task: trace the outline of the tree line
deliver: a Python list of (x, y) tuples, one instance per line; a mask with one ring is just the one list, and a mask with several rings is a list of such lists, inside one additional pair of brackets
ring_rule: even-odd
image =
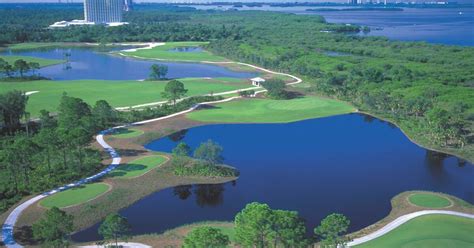
[[(329, 215), (321, 221), (320, 225), (315, 227), (311, 236), (307, 235), (305, 223), (296, 211), (272, 209), (266, 204), (255, 202), (247, 204), (235, 217), (234, 222), (235, 239), (233, 242), (241, 247), (273, 248), (282, 247), (305, 248), (318, 241), (321, 247), (344, 247), (350, 239), (345, 235), (350, 225), (350, 220), (342, 214), (334, 213)], [(47, 247), (67, 247), (70, 243), (69, 236), (73, 229), (73, 217), (60, 209), (54, 207), (46, 212), (44, 216), (33, 225), (33, 234), (35, 239)], [(231, 244), (230, 237), (220, 229), (215, 227), (205, 225), (194, 228), (185, 236), (182, 244), (182, 248), (219, 248), (226, 247)], [(112, 213), (100, 224), (98, 232), (104, 238), (97, 244), (104, 245), (114, 245), (118, 248), (121, 241), (127, 242), (131, 237), (131, 227), (126, 218), (116, 213)]]
[[(37, 70), (40, 69), (40, 64), (36, 62), (28, 62), (22, 59), (15, 60), (12, 64), (8, 63), (8, 62), (1, 58), (0, 59), (0, 80), (11, 79), (16, 78), (20, 80), (24, 80), (30, 78), (39, 79), (39, 76), (35, 74)], [(25, 75), (31, 72), (33, 76), (27, 77)]]

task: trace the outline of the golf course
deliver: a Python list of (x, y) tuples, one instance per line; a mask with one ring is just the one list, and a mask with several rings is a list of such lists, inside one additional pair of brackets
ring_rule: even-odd
[(277, 123), (292, 122), (306, 119), (323, 117), (354, 112), (355, 110), (353, 107), (343, 102), (331, 99), (318, 97), (306, 96), (306, 97), (287, 100), (257, 99), (247, 99), (218, 104), (217, 105), (187, 114), (187, 117), (192, 120), (207, 122), (238, 123)]
[(86, 184), (82, 186), (75, 188), (69, 189), (58, 193), (44, 199), (39, 203), (42, 207), (49, 208), (54, 207), (63, 208), (72, 206), (84, 203), (97, 197), (109, 190), (111, 186), (107, 184), (103, 183), (92, 183), (90, 184)]
[(411, 248), (431, 248), (454, 247), (471, 247), (474, 242), (474, 219), (470, 219), (461, 217), (444, 215), (427, 215), (418, 217), (402, 225), (384, 236), (355, 247), (360, 248), (377, 248), (381, 247), (388, 248), (396, 248), (400, 247)]
[[(55, 112), (61, 97), (66, 92), (69, 96), (78, 97), (90, 104), (94, 104), (97, 100), (105, 100), (110, 103), (113, 107), (124, 107), (166, 100), (161, 95), (168, 81), (125, 81), (91, 80), (58, 81), (43, 80), (39, 81), (1, 83), (0, 94), (13, 90), (18, 90), (26, 92), (33, 91), (40, 91), (30, 96), (27, 110), (33, 116), (38, 116), (40, 110), (45, 109), (52, 112)], [(185, 78), (180, 80), (188, 90), (187, 96), (192, 96), (236, 90), (250, 87), (251, 85), (242, 79), (224, 78), (205, 79), (203, 78)]]

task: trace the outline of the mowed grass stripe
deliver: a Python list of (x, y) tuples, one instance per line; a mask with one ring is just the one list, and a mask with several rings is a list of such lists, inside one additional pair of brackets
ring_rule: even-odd
[(108, 175), (114, 178), (133, 178), (138, 177), (161, 165), (162, 164), (167, 161), (166, 157), (159, 155), (154, 155), (152, 156), (148, 156), (139, 158), (128, 163), (120, 166)]
[(353, 107), (343, 102), (331, 99), (316, 97), (306, 97), (297, 99), (285, 100), (257, 99), (246, 99), (215, 105), (214, 107), (193, 112), (188, 114), (187, 117), (193, 120), (208, 122), (216, 122), (239, 123), (245, 122), (252, 123), (277, 123), (290, 122), (313, 118), (324, 117), (333, 115), (349, 113), (355, 111)]
[(451, 205), (451, 203), (447, 198), (433, 194), (429, 193), (415, 193), (417, 194), (410, 195), (408, 198), (409, 202), (417, 206), (429, 208), (442, 208), (447, 207)]
[(474, 220), (472, 219), (455, 216), (443, 215), (424, 215), (411, 220), (385, 235), (367, 243), (357, 246), (359, 248), (376, 248), (380, 247), (387, 248), (397, 248), (401, 247), (408, 248), (438, 248), (445, 247), (470, 248), (474, 247)]
[(200, 47), (204, 45), (208, 44), (208, 42), (169, 42), (164, 45), (155, 47), (151, 49), (146, 49), (138, 50), (134, 52), (123, 52), (124, 55), (137, 56), (142, 58), (157, 59), (169, 60), (194, 61), (198, 62), (201, 61), (208, 61), (217, 62), (226, 61), (224, 57), (217, 56), (208, 51), (204, 50), (200, 52), (183, 52), (169, 51), (175, 48), (184, 47)]
[[(40, 110), (45, 109), (55, 113), (63, 93), (66, 92), (70, 96), (81, 98), (89, 104), (93, 104), (99, 100), (105, 100), (115, 107), (124, 107), (166, 100), (161, 95), (167, 82), (165, 81), (118, 81), (96, 80), (76, 80), (72, 81), (38, 81), (1, 83), (0, 94), (14, 89), (24, 91), (40, 91), (30, 96), (27, 107), (27, 111), (31, 113), (33, 118), (39, 116)], [(217, 93), (251, 87), (247, 81), (242, 79), (222, 78), (208, 79), (198, 78), (178, 79), (183, 82), (188, 91), (187, 96), (193, 96), (207, 94), (211, 92)]]
[(107, 184), (103, 183), (90, 183), (92, 184), (87, 184), (60, 192), (50, 196), (40, 201), (39, 203), (42, 207), (49, 208), (55, 207), (62, 208), (78, 205), (93, 199), (104, 193), (108, 191), (111, 186)]

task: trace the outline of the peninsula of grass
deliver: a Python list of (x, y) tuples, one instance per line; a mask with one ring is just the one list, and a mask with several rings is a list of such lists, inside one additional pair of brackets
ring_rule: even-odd
[[(94, 104), (99, 100), (106, 100), (114, 107), (125, 107), (166, 100), (160, 95), (164, 90), (167, 81), (122, 81), (90, 80), (58, 81), (43, 80), (39, 81), (17, 82), (5, 83), (0, 86), (0, 94), (13, 90), (20, 90), (25, 92), (32, 91), (40, 91), (30, 96), (27, 107), (27, 111), (34, 117), (39, 116), (40, 110), (44, 109), (55, 112), (63, 93), (66, 92), (69, 96), (78, 97), (82, 99), (89, 104)], [(188, 90), (187, 96), (194, 96), (212, 93), (217, 93), (251, 87), (252, 86), (243, 79), (223, 78), (206, 79), (202, 78), (188, 78), (184, 79), (180, 79)]]
[(407, 247), (405, 248), (426, 247), (434, 248), (449, 247), (466, 248), (474, 246), (474, 220), (472, 219), (462, 217), (445, 215), (424, 215), (411, 220), (388, 233), (376, 239), (355, 247), (362, 248), (382, 247), (386, 248), (390, 248)]
[(143, 131), (138, 129), (128, 128), (121, 128), (119, 129), (114, 131), (111, 137), (116, 138), (130, 138), (137, 137), (143, 134), (145, 132)]
[(91, 184), (87, 184), (60, 192), (50, 196), (40, 201), (39, 203), (42, 207), (49, 208), (55, 207), (62, 208), (78, 205), (86, 202), (93, 199), (106, 192), (110, 189), (110, 185), (103, 183), (93, 183)]
[(32, 62), (37, 63), (41, 66), (39, 67), (44, 67), (54, 65), (63, 63), (64, 61), (61, 60), (49, 59), (40, 58), (27, 56), (16, 56), (4, 55), (0, 55), (0, 58), (4, 60), (10, 64), (11, 65), (13, 65), (16, 60), (22, 59), (28, 62)]
[(187, 117), (192, 120), (207, 122), (242, 123), (281, 123), (290, 122), (313, 118), (324, 117), (334, 115), (350, 113), (356, 111), (353, 107), (343, 102), (331, 99), (316, 97), (309, 97), (286, 100), (256, 99), (247, 99), (218, 104), (212, 107), (189, 113)]
[(450, 206), (452, 203), (446, 198), (442, 196), (429, 193), (417, 193), (409, 196), (408, 199), (410, 203), (420, 207), (431, 208), (444, 208)]
[(139, 158), (128, 163), (123, 165), (121, 165), (112, 172), (111, 172), (109, 176), (115, 178), (133, 178), (141, 176), (153, 169), (161, 165), (168, 160), (166, 157), (159, 155), (148, 156)]
[(207, 44), (209, 42), (168, 42), (163, 45), (155, 47), (151, 49), (140, 49), (136, 51), (132, 52), (120, 52), (125, 56), (134, 56), (142, 58), (151, 59), (156, 59), (172, 61), (190, 61), (197, 62), (202, 61), (219, 62), (226, 61), (224, 57), (217, 56), (208, 51), (204, 50), (196, 52), (183, 52), (173, 51), (173, 49), (177, 48), (196, 47), (200, 47)]
[(8, 46), (9, 49), (17, 51), (22, 50), (28, 50), (35, 49), (46, 48), (59, 47), (64, 46), (64, 43), (46, 42), (29, 42), (25, 43), (21, 43), (13, 44)]

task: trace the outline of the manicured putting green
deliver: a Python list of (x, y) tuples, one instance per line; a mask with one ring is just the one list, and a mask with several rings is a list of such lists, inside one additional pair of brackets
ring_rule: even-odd
[(100, 195), (104, 193), (108, 190), (110, 186), (104, 183), (92, 183), (66, 190), (62, 192), (57, 193), (44, 199), (40, 201), (40, 205), (44, 207), (49, 208), (55, 207), (62, 208), (77, 205), (88, 201), (95, 198)]
[(128, 128), (121, 128), (117, 130), (112, 134), (112, 137), (117, 138), (131, 138), (139, 136), (143, 134), (145, 132), (143, 131), (138, 129)]
[(322, 117), (353, 112), (355, 109), (351, 106), (343, 102), (331, 99), (316, 97), (305, 97), (296, 99), (286, 100), (254, 99), (246, 99), (219, 104), (209, 108), (189, 113), (187, 117), (193, 120), (208, 122), (222, 122), (237, 123), (246, 122), (253, 123), (290, 122), (313, 118)]
[[(81, 98), (89, 104), (94, 104), (99, 100), (105, 100), (114, 107), (124, 107), (167, 100), (162, 97), (160, 93), (163, 92), (167, 81), (125, 81), (103, 80), (83, 80), (61, 81), (41, 81), (15, 82), (3, 83), (0, 88), (0, 94), (6, 92), (13, 90), (19, 90), (27, 92), (32, 91), (40, 91), (30, 96), (27, 107), (27, 111), (34, 117), (39, 116), (40, 110), (45, 109), (54, 112), (56, 111), (63, 93), (66, 92), (70, 96)], [(201, 78), (184, 78), (179, 80), (184, 83), (186, 89), (188, 89), (187, 96), (193, 96), (207, 94), (211, 92), (217, 93), (247, 88), (251, 86), (245, 79), (225, 78), (215, 78), (211, 79)]]
[(197, 52), (179, 52), (173, 51), (174, 48), (199, 47), (204, 45), (209, 42), (168, 42), (163, 45), (155, 47), (151, 49), (146, 49), (138, 50), (134, 52), (123, 52), (122, 54), (126, 56), (128, 55), (142, 57), (140, 58), (161, 59), (165, 60), (192, 61), (210, 61), (214, 62), (225, 61), (225, 58), (215, 55), (205, 50)]
[(446, 198), (445, 197), (434, 194), (428, 193), (417, 193), (409, 196), (408, 199), (411, 203), (417, 206), (429, 208), (442, 208), (447, 207), (451, 205), (451, 202)]
[(450, 247), (463, 248), (474, 247), (474, 220), (468, 218), (445, 215), (425, 215), (409, 221), (383, 236), (367, 243), (357, 246), (359, 248), (377, 248), (381, 247), (386, 248), (439, 248)]
[(147, 156), (132, 161), (127, 164), (122, 165), (117, 168), (112, 172), (110, 173), (110, 177), (119, 178), (132, 178), (140, 176), (144, 174), (162, 164), (166, 161), (166, 157), (159, 155), (155, 155), (151, 156)]

